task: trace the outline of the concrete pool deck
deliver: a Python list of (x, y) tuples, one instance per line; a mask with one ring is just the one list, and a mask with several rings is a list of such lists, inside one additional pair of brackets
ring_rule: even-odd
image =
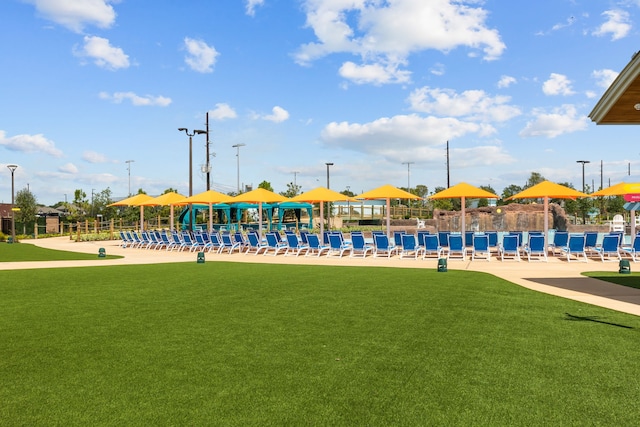
[[(448, 260), (448, 270), (464, 270), (488, 273), (529, 289), (623, 312), (640, 316), (640, 290), (587, 277), (580, 274), (587, 271), (597, 271), (618, 272), (618, 263), (591, 259), (587, 262), (571, 262), (555, 257), (549, 257), (549, 262), (504, 261), (494, 258), (489, 262), (485, 260), (466, 261)], [(122, 248), (119, 241), (76, 242), (66, 237), (52, 238), (22, 241), (23, 244), (33, 244), (44, 248), (96, 254), (96, 260), (21, 262), (0, 262), (0, 270), (30, 269), (163, 263), (172, 262), (196, 262), (197, 255), (193, 252), (183, 252), (129, 248)], [(307, 265), (355, 266), (437, 269), (437, 261), (436, 257), (423, 260), (401, 259), (397, 256), (389, 258), (374, 258), (370, 256), (364, 258), (335, 257), (275, 256), (205, 253), (206, 262), (225, 261), (230, 262), (292, 264)], [(104, 248), (109, 255), (120, 255), (124, 258), (114, 259), (97, 258), (99, 248)], [(631, 270), (637, 264), (631, 263)]]

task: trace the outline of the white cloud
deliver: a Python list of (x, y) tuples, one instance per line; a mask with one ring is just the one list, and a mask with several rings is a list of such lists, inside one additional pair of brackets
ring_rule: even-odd
[(66, 163), (66, 164), (59, 167), (57, 171), (67, 174), (74, 174), (78, 173), (78, 168), (72, 163)]
[(111, 162), (106, 155), (92, 151), (85, 151), (82, 155), (82, 160), (83, 160), (89, 163), (106, 163)]
[(254, 16), (255, 14), (255, 9), (257, 6), (261, 6), (264, 4), (264, 0), (246, 0), (246, 14), (250, 16)]
[(357, 84), (372, 84), (377, 85), (391, 83), (405, 83), (410, 81), (411, 72), (397, 69), (397, 64), (386, 66), (379, 63), (375, 64), (370, 64), (358, 65), (348, 60), (340, 67), (339, 72), (340, 76), (352, 81)]
[(115, 21), (116, 14), (111, 4), (117, 2), (113, 0), (24, 0), (29, 3), (33, 4), (40, 15), (49, 20), (59, 24), (75, 32), (81, 33), (86, 25), (94, 25), (100, 28), (108, 28), (112, 26)]
[(514, 77), (505, 75), (502, 75), (500, 79), (497, 84), (498, 88), (506, 88), (512, 85), (513, 84), (517, 83), (517, 81)]
[(140, 96), (132, 92), (117, 92), (110, 94), (102, 91), (99, 95), (100, 99), (110, 100), (114, 103), (121, 103), (125, 100), (129, 100), (135, 106), (158, 106), (165, 107), (171, 104), (172, 100), (168, 97), (147, 95), (145, 96)]
[(617, 40), (626, 37), (631, 29), (631, 25), (629, 22), (629, 13), (622, 10), (609, 10), (602, 13), (602, 15), (606, 17), (606, 21), (592, 33), (597, 36), (605, 36), (611, 33), (611, 40)]
[[(305, 65), (321, 57), (335, 53), (348, 53), (364, 58), (359, 70), (353, 65), (343, 65), (343, 71), (347, 76), (351, 70), (356, 79), (362, 79), (363, 73), (380, 74), (380, 70), (395, 70), (405, 63), (411, 53), (431, 49), (447, 52), (461, 46), (483, 51), (485, 61), (500, 58), (505, 48), (497, 30), (488, 28), (485, 24), (487, 13), (483, 8), (468, 6), (480, 2), (461, 2), (449, 0), (420, 1), (416, 0), (376, 1), (352, 0), (305, 0), (306, 26), (314, 30), (317, 41), (301, 45), (295, 55), (296, 62)], [(371, 64), (380, 64), (380, 69), (370, 69)], [(372, 82), (379, 83), (380, 79), (372, 78)], [(396, 78), (388, 82), (396, 82)]]
[(23, 134), (7, 138), (5, 131), (0, 131), (0, 145), (11, 151), (30, 153), (41, 152), (57, 158), (62, 157), (63, 155), (62, 151), (56, 148), (54, 142), (45, 138), (42, 134), (30, 135)]
[(561, 135), (587, 129), (589, 124), (588, 117), (579, 115), (574, 105), (565, 104), (552, 110), (551, 112), (547, 112), (543, 109), (535, 109), (532, 113), (535, 119), (528, 122), (525, 127), (519, 134), (522, 137), (534, 137), (541, 136), (549, 138), (554, 138)]
[(289, 113), (284, 108), (275, 105), (272, 109), (272, 114), (268, 115), (256, 115), (258, 114), (253, 115), (253, 119), (260, 119), (274, 122), (279, 123), (285, 121), (289, 118)]
[(84, 36), (84, 45), (81, 50), (74, 49), (74, 53), (78, 56), (92, 58), (95, 64), (103, 68), (114, 70), (121, 68), (128, 68), (130, 64), (128, 55), (125, 54), (121, 48), (111, 46), (109, 40), (105, 38), (94, 36)]
[(203, 73), (209, 73), (213, 71), (213, 66), (215, 65), (216, 59), (219, 54), (213, 46), (208, 46), (204, 41), (188, 38), (190, 37), (185, 37), (184, 41), (185, 47), (188, 53), (184, 60), (192, 70)]
[(520, 109), (507, 103), (512, 99), (507, 96), (498, 96), (492, 97), (481, 90), (468, 90), (459, 94), (451, 89), (444, 89), (423, 87), (413, 91), (408, 98), (412, 110), (442, 116), (463, 117), (467, 120), (490, 122), (503, 122), (521, 114)]
[(592, 71), (592, 77), (596, 80), (596, 84), (600, 87), (604, 88), (608, 88), (618, 76), (618, 72), (610, 69), (603, 69), (599, 70)]
[(218, 103), (215, 105), (215, 109), (209, 111), (211, 119), (218, 120), (233, 119), (237, 118), (237, 114), (235, 110), (226, 103)]
[(555, 73), (551, 73), (549, 79), (543, 83), (542, 90), (545, 95), (562, 95), (566, 96), (571, 95), (575, 93), (572, 89), (571, 85), (571, 81), (564, 75)]

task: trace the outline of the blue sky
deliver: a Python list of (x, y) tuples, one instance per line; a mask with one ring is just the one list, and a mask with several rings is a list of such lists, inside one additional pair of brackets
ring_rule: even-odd
[[(0, 201), (10, 202), (11, 176), (6, 164), (17, 164), (16, 189), (28, 187), (42, 204), (51, 204), (72, 197), (76, 188), (90, 194), (110, 187), (115, 198), (127, 196), (130, 178), (132, 193), (140, 188), (155, 196), (171, 186), (188, 195), (188, 137), (177, 128), (205, 129), (205, 115), (209, 111), (212, 188), (226, 193), (237, 188), (236, 144), (240, 143), (240, 185), (269, 181), (278, 193), (294, 180), (305, 191), (326, 184), (327, 161), (335, 164), (330, 167), (330, 188), (360, 193), (382, 185), (443, 187), (447, 184), (445, 148), (449, 140), (451, 184), (491, 185), (499, 194), (510, 184), (523, 185), (533, 171), (553, 181), (582, 185), (582, 168), (575, 160), (591, 160), (585, 167), (586, 183), (599, 186), (601, 160), (605, 185), (635, 178), (640, 174), (640, 146), (635, 126), (596, 126), (587, 116), (603, 93), (638, 48), (640, 1), (587, 1), (541, 0), (536, 2), (417, 0), (197, 0), (144, 2), (128, 0), (4, 0), (0, 2)], [(205, 190), (205, 136), (193, 136), (194, 194)]]

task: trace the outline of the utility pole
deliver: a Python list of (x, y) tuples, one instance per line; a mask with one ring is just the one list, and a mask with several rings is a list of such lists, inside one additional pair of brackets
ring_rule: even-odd
[(447, 188), (451, 187), (450, 186), (450, 168), (449, 149), (449, 141), (447, 141), (446, 144), (446, 159), (447, 179)]
[(209, 191), (210, 189), (210, 174), (211, 170), (209, 149), (210, 145), (209, 132), (209, 113), (207, 110), (206, 117), (206, 166), (205, 164), (206, 172), (206, 190)]
[(131, 194), (131, 163), (136, 161), (134, 160), (128, 160), (124, 162), (127, 163), (128, 177), (128, 195), (130, 198)]

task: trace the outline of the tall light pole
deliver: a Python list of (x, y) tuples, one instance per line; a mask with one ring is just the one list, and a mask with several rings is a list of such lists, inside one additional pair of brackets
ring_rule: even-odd
[[(197, 134), (206, 134), (206, 131), (202, 130), (194, 130), (190, 135), (187, 128), (180, 128), (177, 130), (184, 131), (189, 137), (189, 196), (193, 196), (193, 168), (192, 141), (192, 137)], [(189, 204), (189, 229), (192, 230), (193, 217), (192, 212), (192, 204)]]
[[(590, 161), (586, 160), (578, 160), (577, 163), (581, 163), (582, 165), (582, 191), (584, 194), (585, 190), (585, 164), (590, 163)], [(586, 222), (586, 212), (583, 211), (583, 226)]]
[(136, 161), (134, 160), (128, 160), (124, 162), (127, 163), (128, 177), (128, 195), (130, 198), (131, 194), (131, 163)]
[(15, 201), (14, 192), (14, 173), (18, 166), (13, 164), (9, 164), (11, 165), (7, 165), (8, 168), (11, 172), (12, 190), (11, 207), (12, 215), (11, 213), (12, 219), (11, 223), (12, 229), (12, 243), (15, 243), (16, 240), (15, 235), (15, 210), (14, 205)]
[(405, 163), (407, 166), (407, 180), (408, 184), (407, 187), (407, 191), (410, 191), (410, 165), (416, 163), (414, 162), (405, 162), (401, 163), (404, 165)]
[(247, 145), (243, 143), (239, 143), (231, 146), (233, 147), (231, 148), (236, 148), (237, 150), (237, 155), (236, 153), (237, 161), (237, 191), (239, 195), (241, 193), (240, 182), (240, 147), (246, 146)]
[[(335, 164), (331, 162), (327, 162), (326, 164), (325, 162), (326, 168), (327, 189), (330, 189), (330, 166), (332, 166)], [(327, 202), (326, 208), (327, 214), (327, 228), (330, 229), (330, 202)]]

